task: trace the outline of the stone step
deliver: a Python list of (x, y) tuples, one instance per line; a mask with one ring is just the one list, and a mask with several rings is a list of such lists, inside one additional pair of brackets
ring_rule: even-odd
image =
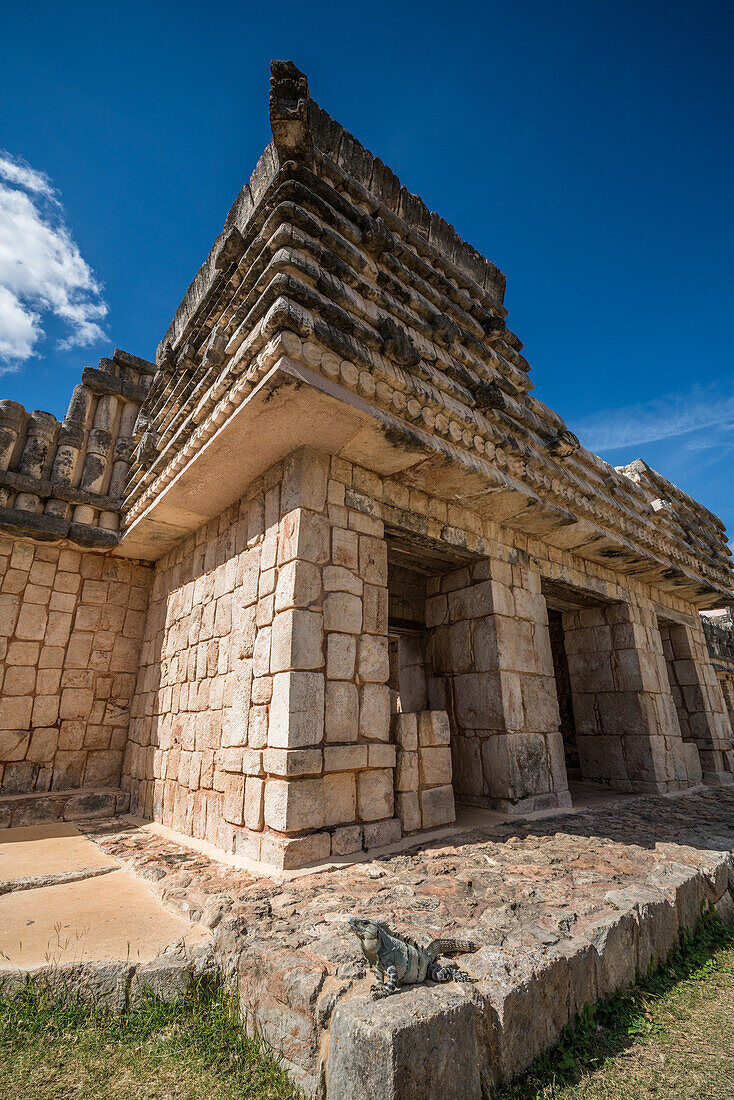
[(97, 819), (110, 817), (127, 811), (129, 807), (129, 792), (116, 789), (79, 788), (62, 791), (0, 796), (0, 828), (24, 827), (61, 821), (66, 822), (89, 818)]

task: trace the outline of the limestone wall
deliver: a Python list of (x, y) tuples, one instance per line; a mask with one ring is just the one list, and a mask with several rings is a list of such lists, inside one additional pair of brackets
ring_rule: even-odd
[(117, 787), (119, 780), (152, 569), (134, 562), (18, 539), (0, 538), (0, 781), (2, 793), (13, 794), (85, 787)]
[(347, 505), (345, 479), (352, 471), (338, 460), (301, 451), (250, 486), (244, 498), (158, 562), (148, 617), (124, 771), (135, 809), (178, 830), (269, 863), (290, 865), (353, 851), (400, 837), (400, 824), (394, 817), (393, 772), (396, 748), (389, 743), (390, 705), (387, 636), (387, 557), (381, 521)]

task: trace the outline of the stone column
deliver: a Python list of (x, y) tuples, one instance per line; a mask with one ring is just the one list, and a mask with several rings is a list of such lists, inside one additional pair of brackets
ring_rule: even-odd
[[(98, 399), (94, 415), (94, 423), (89, 433), (83, 469), (79, 487), (91, 493), (102, 493), (108, 467), (110, 450), (119, 401), (116, 396), (104, 395)], [(75, 505), (73, 519), (75, 523), (94, 524), (96, 515), (95, 509), (88, 505)]]
[(667, 675), (660, 634), (653, 611), (634, 604), (621, 602), (564, 613), (563, 620), (565, 645), (567, 653), (581, 771), (584, 778), (609, 784), (616, 789), (645, 792), (683, 789), (700, 781), (700, 767), (695, 746), (684, 743)]
[[(56, 419), (51, 414), (41, 411), (35, 411), (30, 414), (25, 443), (19, 466), (19, 472), (35, 479), (43, 479), (54, 444), (58, 425)], [(15, 508), (37, 513), (40, 508), (40, 497), (36, 494), (25, 492), (19, 492), (15, 501)]]
[[(4, 471), (9, 469), (16, 449), (19, 435), (22, 431), (26, 416), (25, 409), (19, 403), (3, 399), (0, 403), (0, 470)], [(6, 506), (10, 497), (10, 491), (2, 486), (0, 490), (0, 506)]]
[[(51, 474), (51, 482), (68, 487), (74, 483), (78, 467), (80, 455), (83, 449), (87, 422), (93, 398), (92, 390), (87, 385), (79, 384), (74, 389), (64, 421), (59, 433), (59, 441)], [(65, 500), (58, 498), (50, 498), (46, 505), (46, 513), (66, 518), (69, 511), (69, 505)]]
[(274, 606), (268, 663), (272, 684), (263, 767), (266, 774), (261, 859), (291, 868), (316, 860), (392, 843), (401, 836), (400, 820), (394, 816), (395, 745), (390, 744), (390, 703), (387, 628), (387, 551), (382, 522), (370, 515), (363, 498), (348, 502), (350, 467), (339, 478), (339, 461), (305, 449), (285, 460), (281, 490), (277, 558), (273, 563)]
[(675, 700), (684, 740), (696, 746), (699, 754), (704, 782), (714, 784), (734, 784), (734, 754), (732, 750), (732, 730), (722, 689), (710, 660), (702, 627), (671, 623), (661, 627), (670, 686)]
[(544, 808), (570, 805), (545, 602), (540, 592), (540, 576), (531, 571), (526, 553), (503, 547), (496, 557), (430, 580), (425, 620), (432, 631), (431, 647), (433, 670), (438, 682), (432, 686), (432, 706), (445, 707), (451, 720), (454, 792), (460, 799), (518, 813)]

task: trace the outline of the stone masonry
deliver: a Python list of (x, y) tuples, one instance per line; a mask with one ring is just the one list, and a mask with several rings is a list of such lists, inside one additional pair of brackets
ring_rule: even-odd
[(0, 798), (25, 798), (22, 814), (63, 815), (72, 791), (108, 790), (140, 816), (273, 869), (351, 858), (453, 823), (457, 802), (517, 814), (570, 807), (576, 780), (649, 795), (734, 783), (731, 676), (724, 648), (698, 613), (732, 605), (731, 556), (721, 521), (640, 460), (616, 470), (583, 447), (559, 416), (535, 397), (521, 342), (508, 327), (504, 277), (310, 98), (306, 78), (289, 62), (273, 62), (270, 101), (271, 140), (177, 311), (152, 363), (121, 351), (83, 371), (64, 420), (0, 401), (0, 634), (4, 662), (0, 706)]

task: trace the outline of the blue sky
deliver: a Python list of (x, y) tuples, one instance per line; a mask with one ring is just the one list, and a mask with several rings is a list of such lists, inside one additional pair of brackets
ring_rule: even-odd
[(732, 107), (734, 103), (734, 9), (729, 3), (529, 2), (320, 4), (146, 3), (11, 4), (3, 0), (0, 63), (0, 379), (0, 395), (62, 415), (81, 369), (116, 345), (150, 359), (183, 293), (219, 231), (231, 203), (268, 140), (267, 99), (270, 57), (290, 57), (308, 74), (312, 96), (507, 274), (509, 323), (524, 342), (538, 397), (559, 411), (582, 441), (617, 466), (640, 455), (734, 526), (734, 268)]

